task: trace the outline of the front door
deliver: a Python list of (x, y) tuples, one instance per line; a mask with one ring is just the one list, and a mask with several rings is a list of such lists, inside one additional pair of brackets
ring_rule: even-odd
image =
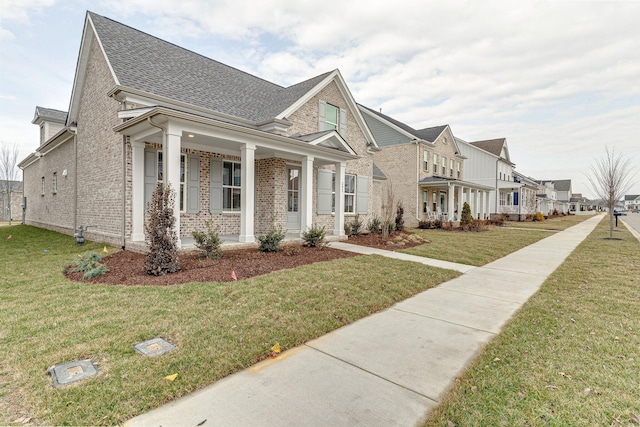
[(287, 190), (287, 207), (286, 230), (300, 230), (301, 226), (300, 205), (300, 182), (301, 168), (294, 166), (287, 166), (287, 183), (288, 181)]

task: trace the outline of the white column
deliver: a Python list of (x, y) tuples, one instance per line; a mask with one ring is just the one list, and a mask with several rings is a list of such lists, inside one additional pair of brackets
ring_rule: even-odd
[(458, 186), (458, 220), (460, 220), (464, 203), (463, 198), (464, 191), (464, 187), (460, 186)]
[(346, 162), (340, 162), (335, 165), (335, 206), (334, 229), (334, 235), (339, 236), (345, 236), (344, 227), (344, 189)]
[(454, 187), (450, 182), (448, 185), (447, 197), (448, 207), (448, 213), (447, 211), (448, 216), (447, 219), (449, 220), (453, 220), (454, 202)]
[(491, 210), (490, 200), (491, 196), (491, 192), (489, 191), (487, 191), (485, 195), (486, 197), (486, 214), (487, 218), (490, 218)]
[(239, 242), (246, 242), (250, 243), (255, 241), (254, 230), (255, 194), (255, 145), (251, 144), (243, 144), (241, 148), (241, 214)]
[(485, 211), (484, 213), (485, 207), (485, 192), (483, 191), (479, 191), (479, 207), (478, 211), (479, 217), (481, 220), (485, 218)]
[(132, 191), (131, 200), (132, 206), (131, 219), (132, 223), (131, 236), (132, 241), (145, 241), (144, 228), (144, 211), (145, 213), (144, 199), (144, 143), (139, 141), (131, 141), (132, 151)]
[(164, 153), (163, 161), (164, 165), (164, 185), (170, 185), (174, 192), (175, 196), (174, 210), (175, 224), (174, 228), (177, 238), (177, 247), (181, 248), (180, 219), (180, 207), (179, 203), (180, 191), (180, 161), (181, 139), (182, 130), (177, 127), (168, 125), (165, 146), (163, 147)]
[(475, 189), (474, 192), (474, 205), (473, 214), (474, 218), (478, 218), (479, 208), (479, 190)]
[(301, 184), (300, 188), (301, 198), (300, 202), (301, 208), (301, 232), (305, 232), (312, 227), (313, 215), (313, 208), (312, 204), (313, 194), (313, 163), (314, 159), (313, 156), (306, 156), (302, 158), (301, 179)]

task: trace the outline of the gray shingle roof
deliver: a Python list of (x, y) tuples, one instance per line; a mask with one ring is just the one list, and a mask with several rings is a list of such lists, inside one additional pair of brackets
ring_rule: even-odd
[(556, 180), (552, 182), (554, 182), (554, 186), (557, 191), (569, 191), (571, 188), (571, 181), (570, 179), (567, 179), (563, 180)]
[(635, 200), (640, 197), (640, 195), (625, 195), (625, 199), (623, 199), (628, 201), (632, 200)]
[(64, 111), (37, 106), (36, 107), (35, 116), (38, 116), (46, 120), (57, 121), (55, 122), (65, 123), (67, 118), (68, 112)]
[(88, 12), (107, 57), (120, 84), (124, 86), (255, 122), (261, 122), (275, 117), (317, 84), (330, 73), (326, 73), (286, 88), (257, 77), (150, 35), (92, 12)]
[(499, 157), (501, 156), (502, 149), (504, 145), (505, 138), (501, 138), (497, 139), (487, 140), (480, 141), (470, 142), (470, 144), (482, 149), (486, 151)]
[(387, 179), (387, 177), (378, 166), (374, 163), (373, 166), (373, 177), (374, 179), (385, 180)]
[(408, 125), (382, 113), (374, 110), (361, 104), (358, 104), (362, 107), (385, 120), (391, 123), (414, 136), (417, 138), (422, 139), (429, 142), (434, 142), (437, 137), (442, 133), (447, 126), (448, 125), (444, 125), (417, 130)]

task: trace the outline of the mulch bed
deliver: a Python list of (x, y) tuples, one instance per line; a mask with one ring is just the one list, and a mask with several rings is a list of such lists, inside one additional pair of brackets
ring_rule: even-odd
[[(146, 255), (125, 250), (113, 253), (100, 260), (109, 270), (106, 274), (85, 280), (82, 272), (72, 272), (69, 266), (64, 273), (67, 278), (74, 281), (114, 285), (143, 286), (166, 286), (194, 282), (233, 282), (232, 271), (241, 280), (277, 271), (314, 263), (355, 256), (359, 254), (326, 247), (318, 248), (311, 248), (299, 245), (283, 245), (280, 251), (271, 253), (261, 252), (257, 249), (226, 250), (221, 252), (222, 258), (215, 260), (204, 258), (200, 253), (194, 252), (179, 254), (180, 271), (162, 276), (153, 276), (146, 273), (144, 267)], [(358, 236), (350, 236), (347, 242), (360, 245), (392, 250), (414, 247), (429, 242), (413, 234), (404, 231), (395, 233), (384, 239), (381, 234), (365, 234)]]
[(179, 255), (180, 271), (162, 276), (156, 276), (148, 275), (144, 269), (146, 255), (129, 251), (120, 251), (104, 257), (101, 262), (109, 269), (108, 273), (88, 280), (83, 279), (83, 272), (71, 272), (69, 267), (64, 273), (67, 278), (74, 281), (119, 285), (156, 286), (168, 286), (178, 284), (194, 282), (233, 282), (232, 271), (239, 280), (245, 279), (279, 270), (292, 268), (317, 262), (329, 261), (334, 259), (352, 257), (358, 254), (325, 247), (321, 248), (310, 248), (296, 245), (282, 247), (280, 251), (272, 253), (261, 252), (257, 249), (228, 250), (222, 252), (222, 258), (215, 260), (205, 259), (198, 253), (185, 253)]

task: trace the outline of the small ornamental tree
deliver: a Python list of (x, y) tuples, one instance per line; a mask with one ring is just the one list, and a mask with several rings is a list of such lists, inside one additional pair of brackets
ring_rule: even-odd
[(462, 211), (461, 213), (460, 224), (462, 228), (473, 225), (474, 219), (473, 221), (473, 217), (471, 213), (470, 205), (466, 202), (463, 205)]
[(147, 215), (147, 220), (145, 224), (145, 234), (146, 238), (149, 243), (149, 248), (146, 259), (145, 268), (146, 272), (151, 275), (159, 276), (175, 272), (179, 270), (179, 265), (177, 253), (177, 237), (174, 228), (176, 220), (173, 213), (175, 195), (173, 190), (170, 185), (163, 187), (160, 183), (153, 192), (152, 201), (148, 204)]
[(405, 230), (404, 229), (404, 220), (403, 218), (404, 210), (402, 202), (400, 200), (397, 205), (395, 221), (395, 229), (399, 231)]

